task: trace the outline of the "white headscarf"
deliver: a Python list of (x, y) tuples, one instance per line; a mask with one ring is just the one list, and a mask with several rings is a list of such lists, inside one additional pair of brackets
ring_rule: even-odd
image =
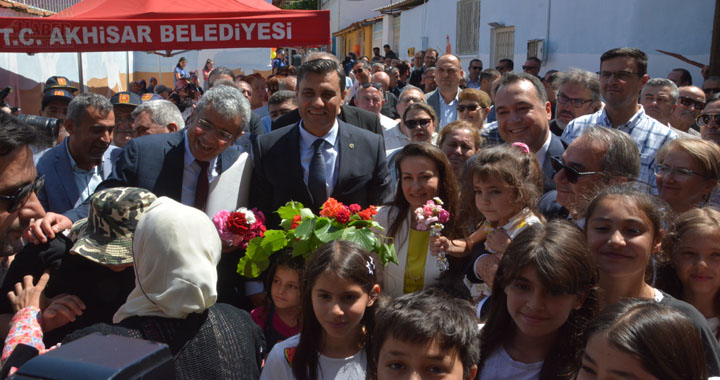
[(221, 253), (221, 243), (217, 231), (212, 222), (205, 214), (197, 209), (181, 204), (167, 197), (159, 197), (142, 215), (137, 225), (133, 240), (133, 251), (136, 279), (136, 285), (128, 297), (126, 303), (122, 305), (113, 317), (113, 322), (117, 323), (131, 316), (156, 316), (185, 319), (190, 313), (198, 313), (207, 309), (216, 302), (217, 266)]

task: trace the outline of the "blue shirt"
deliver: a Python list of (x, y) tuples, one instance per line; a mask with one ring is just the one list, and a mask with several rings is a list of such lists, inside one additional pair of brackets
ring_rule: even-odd
[[(617, 127), (618, 130), (628, 133), (638, 145), (641, 161), (641, 169), (638, 180), (651, 186), (653, 193), (657, 194), (657, 188), (654, 171), (656, 152), (666, 143), (677, 138), (677, 134), (668, 127), (649, 116), (644, 112), (644, 108), (640, 105), (638, 111), (625, 123)], [(613, 128), (604, 108), (595, 113), (578, 117), (570, 122), (565, 129), (561, 137), (566, 144), (570, 144), (575, 139), (589, 126), (596, 125)]]
[(336, 118), (334, 125), (326, 135), (319, 137), (313, 135), (304, 129), (302, 120), (300, 123), (300, 157), (305, 183), (308, 184), (309, 171), (310, 163), (314, 154), (313, 143), (320, 138), (324, 139), (326, 143), (323, 146), (322, 154), (325, 161), (326, 173), (325, 177), (326, 181), (327, 194), (331, 195), (337, 180), (338, 172), (337, 168), (339, 163), (338, 156), (337, 141), (339, 125)]
[(69, 150), (68, 144), (65, 144), (68, 156), (70, 160), (74, 181), (80, 195), (74, 207), (76, 207), (88, 198), (94, 193), (96, 188), (103, 180), (103, 162), (101, 162), (88, 171), (78, 167), (76, 162), (72, 156)]

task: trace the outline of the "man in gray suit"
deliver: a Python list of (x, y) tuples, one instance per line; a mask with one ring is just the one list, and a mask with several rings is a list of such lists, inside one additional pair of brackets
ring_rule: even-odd
[(437, 61), (436, 66), (435, 81), (437, 85), (437, 89), (430, 93), (426, 94), (426, 101), (435, 111), (438, 121), (437, 131), (439, 132), (444, 126), (453, 121), (457, 120), (457, 107), (460, 82), (464, 76), (464, 72), (461, 67), (461, 63), (459, 58), (452, 54), (447, 54), (440, 57)]
[(119, 152), (118, 148), (110, 145), (115, 122), (113, 106), (108, 99), (100, 95), (91, 93), (78, 95), (69, 103), (68, 112), (64, 124), (70, 135), (60, 144), (46, 152), (38, 161), (37, 166), (38, 175), (45, 176), (45, 185), (38, 193), (38, 197), (46, 212), (63, 213), (74, 208), (92, 195), (98, 185), (112, 173), (113, 163)]

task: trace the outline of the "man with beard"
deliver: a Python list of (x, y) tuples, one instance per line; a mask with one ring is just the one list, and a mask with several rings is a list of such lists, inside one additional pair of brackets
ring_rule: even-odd
[(556, 112), (556, 118), (550, 122), (550, 126), (551, 132), (560, 137), (568, 123), (577, 117), (593, 113), (599, 110), (602, 106), (600, 94), (600, 85), (596, 74), (586, 71), (578, 69), (571, 69), (562, 74), (559, 80), (559, 89), (557, 93)]
[(74, 208), (92, 195), (99, 184), (112, 173), (113, 163), (120, 152), (118, 148), (110, 146), (115, 125), (115, 117), (112, 103), (102, 95), (89, 93), (79, 95), (70, 102), (64, 125), (70, 136), (61, 143), (44, 154), (37, 163), (38, 174), (45, 177), (46, 186), (38, 192), (38, 197), (45, 210), (57, 213), (63, 213)]

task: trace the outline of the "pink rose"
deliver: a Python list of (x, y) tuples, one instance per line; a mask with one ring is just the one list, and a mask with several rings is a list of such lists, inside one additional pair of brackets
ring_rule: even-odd
[(443, 209), (441, 209), (438, 214), (438, 220), (442, 223), (447, 223), (449, 220), (450, 215), (448, 211)]

